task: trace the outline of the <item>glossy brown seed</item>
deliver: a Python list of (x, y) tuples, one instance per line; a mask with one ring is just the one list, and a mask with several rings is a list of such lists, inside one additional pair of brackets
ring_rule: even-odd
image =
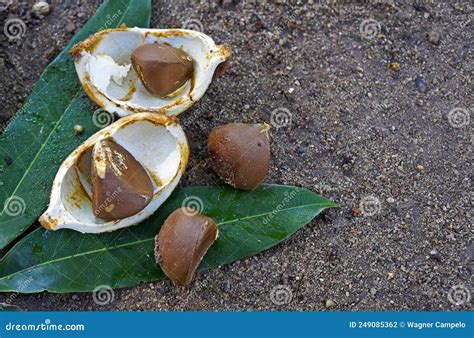
[(209, 248), (218, 237), (218, 228), (214, 221), (210, 218), (199, 213), (192, 209), (183, 207), (174, 211), (165, 221), (155, 239), (155, 256), (163, 271), (173, 282), (186, 287), (192, 280), (199, 264)]
[(134, 50), (131, 57), (132, 65), (145, 87), (151, 94), (162, 97), (166, 97), (174, 92), (184, 85), (192, 76), (194, 71), (193, 59), (186, 53), (180, 49), (168, 45), (153, 43), (151, 44), (146, 44)]
[(269, 126), (265, 124), (255, 124), (231, 123), (213, 129), (209, 135), (208, 144), (212, 167), (221, 178), (228, 184), (240, 189), (249, 190), (255, 189), (265, 178), (268, 171), (270, 159), (270, 145), (268, 133)]
[(103, 140), (96, 143), (93, 148), (92, 159), (91, 179), (92, 183), (92, 207), (95, 216), (107, 221), (111, 221), (128, 217), (136, 214), (147, 206), (151, 201), (153, 194), (153, 187), (150, 179), (146, 171), (136, 159), (124, 148), (118, 144), (110, 140)]

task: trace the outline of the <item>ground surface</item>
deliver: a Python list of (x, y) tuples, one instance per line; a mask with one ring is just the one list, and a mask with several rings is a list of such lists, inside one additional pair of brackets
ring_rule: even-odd
[[(176, 288), (167, 281), (143, 284), (137, 287), (115, 291), (114, 301), (102, 307), (94, 303), (91, 294), (0, 295), (0, 302), (7, 301), (30, 310), (324, 310), (327, 298), (335, 303), (334, 310), (469, 310), (473, 300), (456, 306), (447, 299), (453, 285), (464, 289), (465, 301), (473, 286), (472, 272), (474, 267), (472, 169), (473, 126), (474, 86), (472, 78), (474, 67), (474, 9), (471, 2), (403, 1), (371, 1), (366, 5), (311, 1), (271, 2), (155, 1), (152, 27), (181, 27), (186, 23), (231, 46), (234, 53), (230, 70), (212, 85), (201, 103), (181, 116), (193, 150), (188, 171), (181, 185), (219, 184), (217, 176), (205, 165), (207, 135), (213, 127), (229, 122), (271, 122), (271, 116), (291, 116), (290, 124), (272, 129), (273, 162), (267, 182), (303, 186), (340, 202), (342, 208), (326, 212), (284, 243), (255, 257), (198, 275), (194, 284), (187, 290)], [(5, 121), (16, 112), (44, 68), (97, 8), (98, 1), (53, 1), (51, 14), (41, 19), (33, 18), (29, 11), (33, 2), (13, 2), (0, 15), (2, 22), (9, 17), (21, 17), (28, 28), (20, 42), (9, 42), (2, 34), (0, 38), (1, 118)], [(270, 290), (283, 284), (291, 294), (284, 305), (273, 304)], [(360, 24), (370, 19), (375, 20), (375, 32)], [(414, 82), (418, 74), (425, 79), (426, 88)], [(399, 62), (398, 73), (389, 67), (390, 62)]]

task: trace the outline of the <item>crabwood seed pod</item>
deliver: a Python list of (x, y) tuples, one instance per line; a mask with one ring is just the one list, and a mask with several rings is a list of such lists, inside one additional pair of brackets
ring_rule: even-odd
[(236, 188), (246, 190), (254, 190), (265, 178), (268, 171), (270, 159), (270, 145), (268, 132), (269, 126), (265, 124), (255, 124), (232, 123), (214, 128), (211, 132), (208, 139), (208, 148), (210, 155), (212, 167), (216, 172), (226, 183), (231, 185)]
[[(67, 228), (86, 233), (100, 233), (112, 231), (137, 224), (152, 215), (170, 195), (177, 185), (185, 170), (189, 154), (189, 147), (184, 133), (176, 118), (154, 113), (136, 113), (119, 119), (112, 124), (100, 130), (86, 140), (72, 152), (61, 165), (54, 180), (48, 208), (39, 218), (40, 223), (48, 230), (56, 230)], [(105, 180), (95, 186), (95, 197), (93, 197), (92, 171), (95, 164), (97, 177), (104, 167), (106, 172), (112, 170), (115, 175), (109, 180), (105, 174)], [(102, 158), (107, 147), (114, 151), (110, 159), (107, 155), (102, 161), (104, 165), (94, 162), (93, 151)], [(131, 213), (131, 199), (136, 209), (141, 211), (124, 218), (119, 218), (127, 215), (118, 213)], [(102, 215), (111, 221), (98, 218), (98, 213), (107, 211), (106, 207), (113, 215)], [(149, 197), (149, 180), (152, 185), (151, 201), (142, 209)], [(129, 153), (135, 160), (134, 162), (125, 152)], [(118, 151), (117, 144), (124, 148)], [(96, 199), (94, 207), (92, 199)], [(110, 204), (114, 204), (113, 210)]]
[(199, 264), (209, 248), (218, 237), (218, 229), (216, 223), (210, 218), (201, 214), (190, 208), (183, 207), (174, 211), (165, 221), (155, 239), (155, 257), (157, 262), (161, 267), (163, 271), (173, 282), (183, 286), (189, 285), (193, 278), (196, 270)]
[[(106, 29), (95, 34), (71, 48), (71, 53), (80, 82), (88, 96), (102, 108), (121, 117), (142, 112), (165, 114), (169, 116), (180, 114), (188, 109), (204, 95), (212, 80), (218, 66), (230, 57), (231, 51), (228, 45), (217, 45), (209, 36), (196, 31), (184, 29), (154, 29), (121, 27), (116, 29)], [(153, 53), (155, 49), (173, 52), (169, 53)]]

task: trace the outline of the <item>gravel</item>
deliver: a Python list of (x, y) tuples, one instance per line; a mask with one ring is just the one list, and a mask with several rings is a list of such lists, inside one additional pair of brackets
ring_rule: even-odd
[[(213, 127), (230, 122), (272, 122), (272, 166), (266, 182), (303, 186), (338, 201), (342, 207), (324, 213), (284, 243), (261, 254), (200, 274), (188, 289), (176, 288), (168, 280), (115, 291), (113, 301), (103, 305), (95, 303), (91, 294), (40, 294), (32, 295), (0, 294), (0, 302), (7, 301), (28, 310), (149, 310), (153, 311), (182, 310), (307, 310), (311, 311), (428, 310), (471, 310), (473, 301), (468, 301), (473, 286), (472, 273), (474, 268), (472, 167), (474, 88), (473, 82), (474, 10), (471, 2), (416, 1), (415, 5), (402, 1), (371, 1), (367, 4), (335, 4), (331, 1), (154, 1), (153, 26), (200, 28), (220, 43), (228, 43), (234, 51), (230, 67), (223, 76), (213, 83), (200, 103), (180, 116), (190, 141), (192, 153), (182, 186), (221, 183), (207, 165), (206, 138)], [(34, 1), (18, 1), (0, 12), (2, 23), (9, 18), (21, 18), (27, 25), (22, 39), (9, 41), (2, 33), (0, 37), (1, 121), (5, 124), (19, 108), (44, 68), (72, 37), (72, 24), (78, 30), (99, 6), (98, 1), (51, 1), (51, 13), (40, 19), (30, 13)], [(417, 88), (417, 77), (423, 77), (425, 89)]]

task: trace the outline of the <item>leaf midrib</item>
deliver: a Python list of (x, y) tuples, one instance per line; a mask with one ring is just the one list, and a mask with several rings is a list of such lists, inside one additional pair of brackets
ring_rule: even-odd
[[(111, 250), (115, 250), (120, 248), (148, 242), (154, 240), (154, 237), (143, 239), (143, 240), (127, 243), (122, 244), (112, 247), (106, 247), (73, 255), (63, 257), (53, 260), (46, 262), (40, 263), (36, 265), (26, 268), (4, 276), (0, 278), (0, 282), (1, 281), (12, 278), (11, 277), (36, 268), (47, 265), (51, 265), (55, 263), (64, 261), (78, 257), (86, 256), (92, 254), (106, 251)], [(312, 207), (316, 206), (329, 207), (334, 206), (329, 203), (314, 203), (282, 209), (276, 212), (273, 211), (232, 220), (218, 223), (219, 226), (228, 224), (244, 220), (266, 216), (267, 215), (274, 214), (296, 209), (303, 208)]]
[[(75, 94), (69, 105), (66, 108), (60, 118), (56, 123), (36, 154), (33, 160), (28, 167), (20, 180), (16, 186), (11, 196), (15, 196), (15, 195), (19, 188), (22, 184), (25, 178), (29, 173), (39, 157), (42, 153), (44, 148), (49, 141), (50, 138), (53, 134), (66, 115), (70, 108), (73, 103), (76, 99), (81, 90), (80, 88)], [(1, 215), (0, 213), (0, 217), (5, 211), (6, 206), (5, 205), (3, 209)], [(5, 221), (1, 221), (0, 224), (5, 223)]]

